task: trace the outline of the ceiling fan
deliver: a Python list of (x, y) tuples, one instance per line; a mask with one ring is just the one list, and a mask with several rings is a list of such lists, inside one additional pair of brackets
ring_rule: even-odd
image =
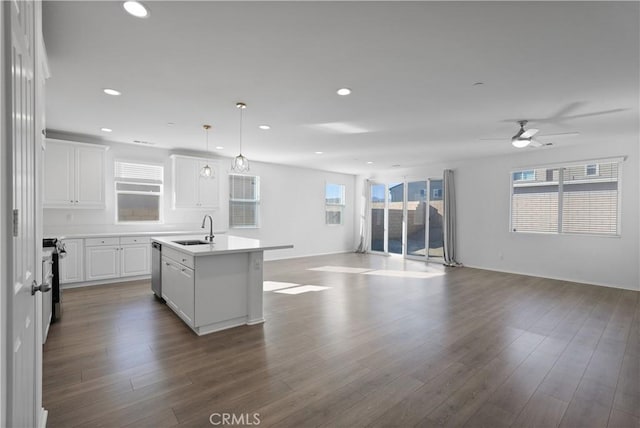
[[(529, 121), (527, 120), (518, 120), (517, 122), (520, 126), (520, 128), (516, 134), (511, 138), (511, 142), (514, 147), (519, 148), (531, 147), (535, 148), (550, 146), (554, 144), (550, 142), (543, 142), (533, 138), (539, 131), (539, 129), (531, 128), (525, 130), (525, 127)], [(539, 137), (549, 137), (574, 136), (580, 134), (577, 132), (569, 132), (565, 133), (562, 133), (539, 135)], [(503, 139), (487, 138), (481, 140), (505, 140)]]

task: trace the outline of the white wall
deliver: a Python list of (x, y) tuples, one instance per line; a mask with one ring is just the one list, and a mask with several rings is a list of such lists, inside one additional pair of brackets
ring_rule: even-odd
[[(401, 172), (409, 178), (439, 177), (445, 167), (455, 170), (456, 199), (458, 215), (458, 260), (467, 266), (636, 290), (640, 290), (638, 262), (640, 258), (639, 242), (640, 238), (640, 178), (639, 173), (640, 157), (638, 141), (608, 141), (598, 145), (585, 146), (578, 144), (563, 148), (534, 149), (518, 151), (512, 155), (468, 161), (456, 162), (406, 170)], [(627, 155), (627, 159), (622, 165), (621, 198), (621, 237), (525, 234), (509, 232), (510, 192), (510, 171), (520, 167), (542, 166), (547, 164)], [(380, 176), (375, 178), (386, 181), (399, 179), (397, 175), (392, 177)]]
[[(353, 250), (354, 207), (351, 202), (346, 207), (344, 224), (340, 226), (326, 226), (324, 214), (324, 191), (326, 182), (345, 184), (347, 201), (353, 201), (355, 177), (351, 175), (333, 173), (316, 170), (256, 162), (251, 162), (251, 174), (260, 176), (261, 196), (261, 223), (258, 229), (228, 229), (228, 182), (227, 175), (230, 165), (230, 158), (220, 158), (221, 174), (221, 189), (220, 210), (172, 210), (171, 205), (172, 175), (170, 154), (204, 155), (196, 152), (180, 152), (116, 143), (112, 143), (107, 153), (106, 188), (106, 209), (98, 210), (74, 209), (44, 209), (44, 227), (46, 236), (88, 233), (108, 233), (164, 230), (199, 231), (204, 214), (212, 214), (216, 232), (226, 232), (230, 234), (262, 239), (270, 242), (294, 244), (294, 249), (265, 252), (265, 259), (272, 259), (349, 251)], [(163, 164), (165, 168), (164, 195), (164, 225), (115, 225), (113, 170), (115, 159), (122, 160), (151, 162)]]

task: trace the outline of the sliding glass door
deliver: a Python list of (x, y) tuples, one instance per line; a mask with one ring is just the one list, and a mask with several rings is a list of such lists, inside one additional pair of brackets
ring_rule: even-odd
[(407, 258), (425, 258), (427, 253), (426, 249), (427, 219), (427, 213), (428, 209), (427, 196), (428, 188), (427, 181), (418, 181), (408, 182), (407, 185), (406, 219), (406, 233), (407, 237), (406, 254)]
[(380, 252), (387, 253), (387, 248), (386, 225), (387, 224), (386, 207), (386, 185), (375, 183), (372, 184), (370, 193), (371, 197), (370, 206), (371, 204), (371, 231), (370, 235), (371, 239), (370, 248), (372, 252)]
[(439, 179), (429, 179), (429, 195), (428, 234), (428, 258), (433, 259), (443, 259), (444, 254), (443, 219), (444, 212), (443, 195), (443, 180)]
[(438, 259), (443, 257), (443, 213), (442, 180), (438, 179), (401, 182), (396, 182), (388, 184), (377, 183), (371, 184), (371, 251), (389, 254), (403, 255), (408, 258), (423, 260), (429, 258)]
[(389, 184), (388, 191), (388, 253), (403, 255), (404, 229), (404, 183), (401, 182)]

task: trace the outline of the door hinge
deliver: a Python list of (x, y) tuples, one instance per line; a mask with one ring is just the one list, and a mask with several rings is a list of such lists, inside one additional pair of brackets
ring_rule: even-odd
[(14, 209), (13, 212), (13, 236), (16, 237), (18, 236), (19, 228), (19, 211), (18, 209)]

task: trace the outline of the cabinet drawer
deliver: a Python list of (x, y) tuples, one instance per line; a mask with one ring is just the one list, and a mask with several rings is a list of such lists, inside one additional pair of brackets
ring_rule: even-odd
[(194, 257), (190, 255), (181, 252), (173, 249), (163, 245), (162, 251), (162, 255), (171, 259), (179, 263), (192, 269), (194, 268)]
[(118, 237), (107, 237), (103, 238), (89, 238), (85, 239), (85, 245), (86, 247), (91, 246), (105, 246), (114, 245), (116, 246), (120, 244), (120, 238)]
[(149, 237), (141, 236), (134, 236), (130, 237), (121, 237), (120, 240), (120, 245), (137, 244), (148, 244), (150, 243), (150, 239)]

